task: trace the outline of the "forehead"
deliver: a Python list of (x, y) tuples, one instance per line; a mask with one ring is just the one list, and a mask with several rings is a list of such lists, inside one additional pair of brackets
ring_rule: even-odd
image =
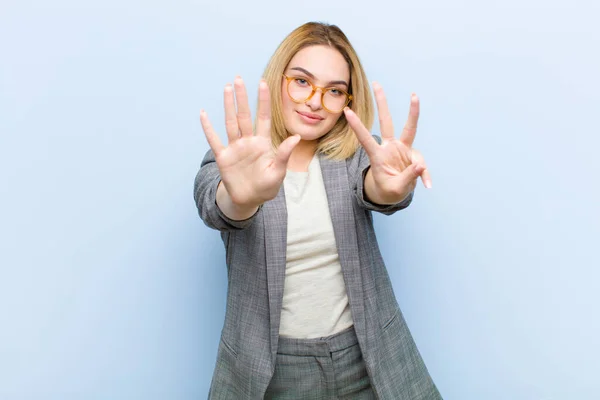
[(301, 67), (312, 73), (319, 81), (349, 80), (349, 68), (347, 62), (339, 51), (329, 46), (318, 45), (314, 45), (303, 48), (296, 53), (289, 63), (288, 68)]

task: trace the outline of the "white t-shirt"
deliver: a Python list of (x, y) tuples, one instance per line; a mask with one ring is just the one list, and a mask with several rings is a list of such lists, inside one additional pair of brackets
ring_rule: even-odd
[(341, 331), (353, 325), (344, 281), (338, 255), (335, 238), (318, 156), (314, 156), (309, 165), (308, 172), (287, 171), (284, 181), (284, 187), (288, 216), (286, 265), (285, 282), (281, 315), (280, 336), (296, 338), (312, 338), (325, 337)]

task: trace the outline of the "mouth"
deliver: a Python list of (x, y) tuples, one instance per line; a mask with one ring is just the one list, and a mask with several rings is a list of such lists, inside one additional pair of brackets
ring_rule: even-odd
[(297, 111), (298, 114), (303, 117), (309, 120), (309, 121), (313, 121), (315, 122), (323, 120), (324, 118), (316, 114), (305, 112)]

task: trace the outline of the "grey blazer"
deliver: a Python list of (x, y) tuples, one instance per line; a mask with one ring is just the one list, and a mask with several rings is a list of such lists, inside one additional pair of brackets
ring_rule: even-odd
[[(210, 227), (220, 231), (225, 246), (228, 283), (226, 314), (208, 399), (262, 399), (274, 373), (286, 263), (287, 214), (283, 184), (276, 198), (264, 204), (254, 216), (245, 221), (233, 221), (226, 217), (216, 205), (216, 190), (221, 178), (213, 154), (210, 150), (205, 156), (195, 180), (194, 195), (201, 219)], [(399, 204), (383, 207), (368, 202), (363, 195), (364, 176), (370, 164), (364, 149), (360, 147), (354, 156), (344, 161), (332, 161), (320, 155), (320, 161), (341, 265), (355, 329), (373, 389), (379, 399), (408, 400), (442, 399), (430, 376), (406, 324), (395, 297), (390, 280), (379, 249), (373, 226), (371, 211), (391, 214), (408, 206), (412, 200), (413, 194)]]

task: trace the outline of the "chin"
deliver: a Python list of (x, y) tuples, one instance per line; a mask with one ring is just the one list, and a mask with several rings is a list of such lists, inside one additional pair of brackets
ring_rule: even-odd
[(326, 135), (329, 131), (324, 131), (323, 128), (314, 127), (300, 126), (295, 126), (291, 128), (293, 129), (289, 129), (290, 133), (300, 135), (301, 139), (307, 141), (317, 140)]

